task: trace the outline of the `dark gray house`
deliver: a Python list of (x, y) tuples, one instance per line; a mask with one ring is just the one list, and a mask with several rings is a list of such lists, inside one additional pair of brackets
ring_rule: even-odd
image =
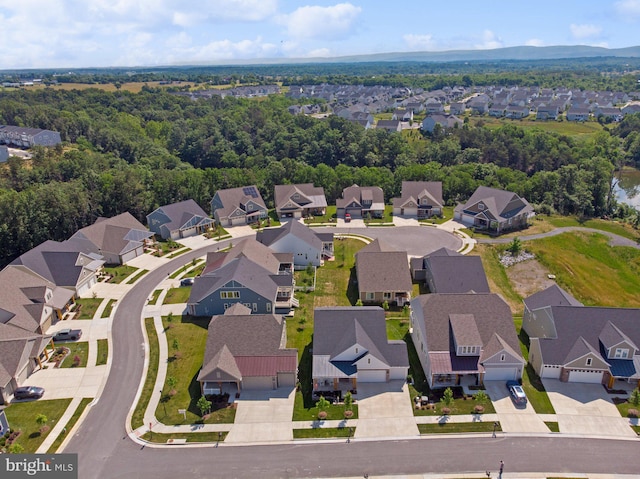
[(393, 199), (393, 212), (394, 216), (403, 216), (421, 219), (441, 215), (444, 202), (442, 196), (442, 182), (412, 181), (402, 181), (401, 197)]
[(465, 256), (446, 248), (442, 248), (421, 258), (411, 258), (412, 278), (417, 281), (424, 281), (431, 293), (490, 293), (489, 286), (480, 256)]
[(175, 240), (204, 233), (213, 226), (214, 221), (205, 212), (194, 200), (191, 199), (168, 205), (162, 206), (147, 215), (147, 223), (151, 231), (164, 239), (170, 239)]
[(316, 187), (310, 183), (305, 184), (285, 185), (276, 185), (274, 190), (275, 206), (277, 214), (279, 218), (298, 218), (316, 215), (324, 215), (326, 211), (327, 203), (323, 187)]
[(225, 226), (243, 225), (257, 222), (267, 217), (268, 210), (260, 193), (255, 185), (250, 186), (219, 190), (215, 194), (211, 201), (211, 209), (216, 223)]
[(381, 218), (384, 214), (385, 207), (384, 200), (384, 191), (379, 187), (375, 186), (361, 187), (355, 184), (343, 190), (342, 197), (336, 200), (337, 213), (337, 217), (344, 218), (347, 213), (351, 215), (351, 218), (363, 218), (368, 216)]

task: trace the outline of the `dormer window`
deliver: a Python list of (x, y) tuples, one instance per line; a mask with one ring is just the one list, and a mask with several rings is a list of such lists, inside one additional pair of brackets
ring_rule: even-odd
[(483, 203), (479, 203), (478, 205), (478, 209), (482, 211), (483, 209), (484, 211), (484, 207), (485, 207)]
[(591, 366), (592, 364), (592, 360), (593, 362), (592, 358), (587, 358), (586, 361), (586, 366)]
[(619, 359), (624, 359), (628, 358), (629, 354), (629, 350), (625, 348), (615, 348), (614, 358)]
[(504, 354), (502, 354), (500, 358), (500, 361), (504, 362), (506, 358), (506, 355)]
[(294, 201), (295, 200), (298, 200), (300, 197), (301, 196), (297, 193), (296, 192), (293, 196)]

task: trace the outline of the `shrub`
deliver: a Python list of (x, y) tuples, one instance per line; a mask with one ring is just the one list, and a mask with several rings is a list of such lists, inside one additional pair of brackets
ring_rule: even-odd
[(639, 414), (638, 410), (636, 409), (628, 409), (627, 413), (628, 417), (633, 418), (637, 418)]

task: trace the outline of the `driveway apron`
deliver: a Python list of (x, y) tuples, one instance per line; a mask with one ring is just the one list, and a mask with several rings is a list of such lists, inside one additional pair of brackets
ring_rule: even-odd
[(509, 394), (504, 381), (485, 381), (485, 388), (493, 403), (499, 421), (504, 432), (531, 433), (547, 433), (551, 431), (548, 428), (536, 413), (529, 402), (524, 406), (516, 407)]
[(418, 430), (413, 413), (407, 384), (399, 379), (385, 383), (358, 383), (358, 423), (354, 437), (361, 438), (406, 437), (419, 435)]

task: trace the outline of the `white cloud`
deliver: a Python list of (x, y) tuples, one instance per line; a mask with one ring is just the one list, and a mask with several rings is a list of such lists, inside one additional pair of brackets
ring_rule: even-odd
[(407, 45), (411, 50), (434, 50), (436, 47), (436, 42), (431, 34), (407, 34), (403, 36), (403, 39)]
[(475, 49), (493, 49), (500, 48), (504, 46), (502, 39), (496, 36), (496, 34), (489, 30), (485, 30), (482, 35), (482, 42), (474, 45)]
[(640, 0), (624, 0), (616, 2), (614, 5), (616, 12), (626, 20), (633, 19), (631, 20), (640, 19)]
[(183, 63), (188, 62), (207, 62), (219, 60), (227, 60), (241, 58), (260, 58), (274, 55), (278, 49), (275, 44), (264, 42), (260, 36), (254, 40), (247, 39), (236, 42), (227, 39), (211, 42), (205, 45), (200, 45), (183, 48), (177, 47), (166, 53), (165, 58), (167, 62), (172, 63), (179, 62)]
[(303, 57), (313, 58), (316, 57), (323, 58), (330, 57), (331, 55), (331, 50), (327, 48), (320, 48), (308, 52), (307, 54), (303, 55)]
[(294, 38), (305, 39), (311, 39), (336, 40), (348, 37), (352, 30), (356, 20), (362, 9), (349, 3), (342, 3), (332, 6), (325, 7), (317, 6), (308, 6), (300, 7), (290, 14), (280, 16), (279, 22), (285, 26), (289, 35)]
[(533, 46), (538, 47), (544, 46), (544, 42), (542, 40), (535, 38), (534, 38), (527, 40), (525, 43), (525, 45), (529, 46)]
[(602, 31), (602, 27), (592, 24), (570, 24), (570, 31), (574, 38), (579, 39), (583, 39), (593, 37), (597, 37)]

